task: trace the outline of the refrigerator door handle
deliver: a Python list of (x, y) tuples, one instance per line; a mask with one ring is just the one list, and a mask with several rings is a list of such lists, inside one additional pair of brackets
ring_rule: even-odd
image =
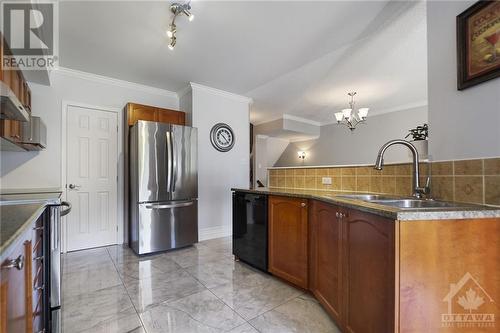
[(170, 132), (171, 134), (171, 142), (172, 162), (172, 185), (171, 192), (175, 192), (175, 188), (177, 180), (177, 173), (178, 165), (177, 154), (175, 148), (174, 140), (175, 136)]
[(150, 204), (145, 206), (146, 209), (168, 209), (181, 207), (185, 207), (193, 205), (194, 202), (193, 201), (190, 201), (186, 202), (173, 203), (165, 204)]
[(171, 131), (167, 131), (169, 132), (166, 132), (166, 146), (167, 168), (167, 186), (168, 192), (171, 192), (172, 184), (173, 163), (172, 148), (172, 135)]

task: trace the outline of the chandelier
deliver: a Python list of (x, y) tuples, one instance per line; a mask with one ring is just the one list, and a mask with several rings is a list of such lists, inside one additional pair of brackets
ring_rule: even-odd
[(342, 111), (335, 113), (335, 117), (338, 125), (344, 125), (348, 127), (352, 132), (359, 123), (364, 123), (367, 117), (368, 112), (369, 108), (359, 108), (356, 113), (353, 106), (355, 105), (354, 98), (357, 92), (349, 92), (348, 94), (351, 98), (349, 104), (349, 108), (343, 109)]
[(194, 19), (194, 15), (190, 12), (191, 6), (190, 7), (190, 1), (182, 4), (178, 3), (172, 3), (170, 7), (170, 11), (174, 14), (169, 29), (166, 33), (170, 40), (168, 47), (171, 50), (173, 50), (176, 44), (176, 31), (177, 33), (175, 21), (178, 15), (183, 14), (187, 16), (189, 21), (191, 21)]

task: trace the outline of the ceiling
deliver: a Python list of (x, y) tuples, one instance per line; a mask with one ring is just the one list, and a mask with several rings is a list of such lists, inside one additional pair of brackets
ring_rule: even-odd
[(192, 10), (195, 18), (191, 23), (182, 17), (177, 20), (177, 46), (172, 52), (167, 48), (168, 42), (165, 32), (170, 22), (169, 2), (125, 1), (60, 1), (60, 66), (179, 92), (193, 82), (254, 98), (251, 115), (252, 122), (259, 123), (278, 118), (285, 113), (324, 123), (331, 121), (332, 113), (347, 103), (347, 91), (358, 90), (359, 102), (372, 108), (372, 112), (385, 112), (405, 106), (425, 102), (427, 98), (426, 75), (425, 3), (376, 1), (272, 1), (192, 1)]

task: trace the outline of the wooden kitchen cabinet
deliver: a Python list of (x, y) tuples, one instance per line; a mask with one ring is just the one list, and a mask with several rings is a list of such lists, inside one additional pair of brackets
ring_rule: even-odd
[(310, 254), (309, 259), (309, 289), (326, 310), (334, 319), (337, 323), (341, 323), (342, 319), (342, 253), (342, 225), (338, 215), (341, 210), (338, 206), (324, 203), (319, 201), (311, 200), (309, 210), (309, 245)]
[(3, 36), (0, 31), (0, 80), (6, 88), (11, 90), (20, 103), (29, 114), (31, 111), (31, 91), (25, 78), (20, 68), (11, 69), (11, 68), (8, 69), (4, 67), (4, 55), (12, 55), (10, 49)]
[(354, 209), (344, 209), (342, 220), (343, 228), (343, 272), (344, 310), (342, 323), (346, 332), (365, 333), (376, 333), (380, 332), (387, 333), (394, 332), (395, 288), (395, 221)]
[(0, 333), (15, 332), (24, 332), (29, 333), (33, 332), (32, 307), (32, 286), (31, 255), (32, 247), (31, 240), (26, 240), (16, 246), (9, 257), (1, 263), (0, 300)]
[(269, 272), (301, 288), (307, 289), (308, 285), (308, 208), (306, 199), (301, 199), (277, 196), (270, 196), (268, 202), (268, 212), (269, 216), (268, 223), (269, 233), (268, 268)]
[(128, 126), (132, 126), (139, 120), (153, 121), (158, 122), (174, 124), (181, 125), (185, 125), (185, 114), (184, 112), (150, 106), (134, 103), (127, 103), (126, 108), (127, 122)]
[(20, 142), (22, 138), (22, 125), (20, 121), (3, 119), (1, 120), (0, 121), (0, 136), (4, 137), (13, 142)]
[(0, 274), (0, 333), (6, 333), (17, 332), (21, 333), (46, 332), (47, 309), (45, 304), (48, 300), (45, 291), (46, 280), (45, 271), (47, 262), (45, 256), (46, 247), (44, 234), (45, 220), (42, 215), (35, 221), (6, 248), (2, 254)]
[[(307, 287), (336, 323), (342, 332), (361, 333), (407, 333), (434, 332), (453, 333), (459, 330), (469, 333), (486, 333), (494, 330), (494, 320), (499, 317), (497, 301), (500, 297), (500, 256), (499, 246), (500, 218), (487, 218), (416, 220), (397, 220), (343, 205), (310, 198), (290, 197), (268, 194), (268, 221), (269, 235), (268, 242), (269, 272), (282, 279), (303, 288)], [(459, 299), (468, 297), (472, 289), (477, 295), (477, 309), (469, 309), (460, 304)], [(482, 321), (470, 326), (462, 326), (461, 315), (481, 315)]]

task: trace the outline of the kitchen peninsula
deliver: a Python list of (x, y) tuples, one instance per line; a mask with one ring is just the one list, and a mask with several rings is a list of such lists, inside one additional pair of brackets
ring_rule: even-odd
[[(494, 313), (496, 305), (487, 298), (497, 299), (500, 295), (498, 276), (500, 257), (499, 245), (500, 225), (500, 209), (491, 207), (430, 200), (422, 200), (421, 207), (411, 208), (397, 207), (399, 202), (418, 202), (410, 197), (329, 191), (314, 191), (280, 188), (267, 188), (252, 190), (233, 188), (234, 196), (257, 195), (268, 197), (268, 272), (313, 294), (344, 332), (430, 332), (438, 329), (442, 332), (454, 332), (459, 323), (453, 315), (466, 313), (458, 302), (458, 296), (467, 291), (471, 284), (480, 283), (485, 293), (479, 296), (486, 302), (482, 309), (486, 313)], [(484, 323), (486, 332), (493, 322), (486, 319)], [(241, 210), (236, 209), (233, 214), (239, 214)]]

